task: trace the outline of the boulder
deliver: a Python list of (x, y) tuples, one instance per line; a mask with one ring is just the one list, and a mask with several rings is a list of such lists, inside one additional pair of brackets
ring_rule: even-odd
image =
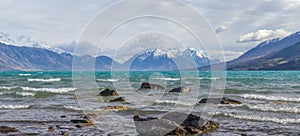
[(75, 119), (70, 121), (73, 123), (93, 123), (89, 120), (83, 119)]
[(151, 84), (147, 82), (143, 82), (145, 83), (142, 83), (139, 89), (141, 90), (142, 89), (149, 89), (160, 90), (164, 90), (165, 88), (165, 87), (155, 84)]
[(66, 131), (61, 131), (61, 135), (64, 136), (69, 136), (69, 133)]
[[(201, 134), (210, 132), (218, 128), (219, 127), (218, 123), (216, 123), (212, 121), (205, 121), (201, 119), (199, 118), (201, 117), (192, 114), (188, 114), (175, 112), (171, 112), (161, 118), (154, 118), (152, 117), (144, 118), (137, 116), (133, 117), (135, 125), (137, 129), (137, 132), (141, 135), (201, 135)], [(203, 124), (205, 125), (200, 125)]]
[(19, 130), (18, 129), (6, 126), (0, 126), (0, 133), (4, 133), (15, 132), (19, 132)]
[(50, 127), (49, 126), (48, 131), (52, 132), (56, 130), (55, 129), (54, 127)]
[(102, 91), (97, 95), (102, 96), (119, 96), (119, 94), (114, 90), (106, 89)]
[(232, 99), (225, 97), (221, 97), (223, 98), (205, 98), (201, 99), (199, 103), (206, 103), (221, 104), (242, 104), (242, 102)]
[(108, 102), (125, 102), (125, 97), (120, 97), (113, 99)]
[(184, 93), (190, 92), (192, 90), (190, 88), (183, 86), (185, 87), (180, 87), (174, 88), (168, 92)]
[(174, 130), (175, 129), (176, 129), (178, 133), (183, 134), (185, 133), (185, 129), (181, 126), (176, 123), (176, 122), (165, 119), (152, 118), (152, 117), (147, 118), (143, 118), (138, 116), (134, 116), (133, 118), (137, 131), (140, 135), (147, 136), (151, 136), (156, 135), (160, 136), (165, 135)]
[(103, 108), (101, 109), (108, 110), (127, 110), (131, 108), (130, 106), (104, 106), (100, 108)]

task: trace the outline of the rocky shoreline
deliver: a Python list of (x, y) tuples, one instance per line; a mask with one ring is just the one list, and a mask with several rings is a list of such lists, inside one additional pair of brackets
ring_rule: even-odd
[[(154, 116), (143, 115), (143, 117), (138, 114), (132, 114), (132, 118), (136, 127), (136, 131), (141, 135), (165, 135), (169, 136), (174, 135), (184, 136), (189, 135), (198, 135), (207, 134), (216, 130), (219, 128), (219, 123), (209, 120), (205, 120), (194, 114), (189, 114), (177, 112), (171, 112), (159, 118)], [(60, 135), (65, 136), (74, 135), (75, 130), (76, 132), (86, 130), (79, 134), (83, 136), (95, 133), (95, 129), (97, 129), (94, 122), (92, 121), (92, 117), (79, 113), (81, 114), (65, 115), (61, 115), (60, 119), (65, 120), (61, 122), (42, 123), (44, 128), (47, 132), (42, 135)], [(127, 111), (133, 107), (123, 104), (128, 104), (125, 97), (119, 95), (118, 90), (108, 89), (108, 88), (99, 92), (98, 96), (105, 98), (105, 100), (98, 102), (103, 102), (108, 104), (108, 106), (98, 107), (103, 110), (122, 111)], [(28, 133), (22, 128), (6, 125), (0, 125), (0, 135), (8, 135), (12, 136), (27, 135), (40, 135), (40, 133)], [(217, 104), (241, 104), (241, 102), (235, 100), (230, 98), (224, 97), (219, 98), (202, 98), (198, 104), (212, 103)], [(159, 85), (147, 83), (142, 83), (139, 90), (149, 89), (158, 90), (165, 90), (166, 88)], [(184, 86), (180, 86), (166, 91), (169, 93), (188, 93), (192, 90), (188, 87)], [(100, 130), (96, 131), (97, 135), (106, 135), (101, 131), (101, 127)], [(118, 106), (109, 104), (113, 104), (122, 104)], [(94, 130), (90, 132), (85, 132), (89, 130)], [(36, 123), (37, 126), (39, 123)]]

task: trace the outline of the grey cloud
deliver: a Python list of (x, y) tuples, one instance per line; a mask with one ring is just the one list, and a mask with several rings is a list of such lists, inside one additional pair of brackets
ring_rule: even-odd
[(219, 27), (214, 31), (217, 33), (223, 32), (227, 30), (227, 27), (225, 26), (221, 26)]

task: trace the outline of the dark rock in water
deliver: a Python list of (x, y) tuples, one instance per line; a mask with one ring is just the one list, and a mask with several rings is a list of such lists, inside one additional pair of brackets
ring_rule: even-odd
[(15, 132), (19, 132), (19, 130), (18, 129), (6, 126), (0, 126), (0, 133), (4, 133)]
[(223, 98), (205, 98), (201, 99), (199, 103), (206, 103), (221, 104), (242, 104), (242, 102), (235, 100), (225, 97), (221, 97)]
[(143, 82), (141, 86), (140, 89), (151, 89), (150, 83), (149, 83), (144, 82), (144, 84)]
[(142, 118), (138, 116), (134, 116), (134, 121), (137, 131), (140, 135), (150, 136), (155, 135), (159, 135), (159, 136), (168, 134), (170, 132), (175, 129), (177, 129), (180, 133), (184, 134), (185, 132), (184, 128), (176, 123), (176, 122), (165, 119), (151, 118)]
[(164, 90), (165, 88), (165, 87), (155, 84), (151, 84), (147, 82), (143, 82), (145, 83), (142, 83), (140, 88), (138, 89), (149, 89), (160, 90)]
[(185, 87), (180, 87), (174, 88), (168, 92), (184, 93), (190, 92), (192, 90), (190, 88), (183, 86)]
[(66, 117), (65, 115), (63, 115), (59, 117), (63, 118), (67, 118)]
[(108, 102), (125, 102), (125, 98), (123, 97), (119, 97), (114, 99), (113, 99)]
[(56, 128), (61, 129), (66, 129), (70, 130), (74, 129), (74, 126), (66, 126), (56, 125)]
[(88, 123), (83, 123), (75, 125), (75, 127), (79, 128), (91, 126), (94, 124)]
[(93, 123), (89, 120), (83, 119), (75, 119), (70, 121), (73, 123)]
[(102, 91), (97, 95), (102, 96), (119, 96), (119, 94), (114, 90), (106, 89)]
[(64, 136), (69, 136), (69, 133), (65, 131), (61, 131), (61, 135)]
[(55, 129), (54, 127), (50, 127), (49, 126), (48, 131), (52, 132), (56, 130)]
[[(189, 114), (180, 113), (174, 112), (172, 112), (159, 119), (157, 118), (142, 118), (138, 116), (133, 117), (136, 128), (137, 128), (137, 132), (141, 135), (201, 135), (201, 134), (210, 132), (218, 128), (219, 127), (218, 123), (217, 123), (210, 121), (205, 122), (205, 121), (200, 119), (200, 117), (195, 115)], [(203, 124), (205, 125), (201, 125), (201, 123)], [(151, 128), (153, 129), (148, 129)]]
[(122, 105), (124, 106), (105, 106), (101, 107), (102, 109), (107, 110), (127, 110), (131, 108), (131, 106), (126, 106)]

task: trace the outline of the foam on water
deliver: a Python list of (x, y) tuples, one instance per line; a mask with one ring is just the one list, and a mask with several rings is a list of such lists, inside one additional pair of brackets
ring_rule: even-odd
[(250, 99), (256, 99), (265, 100), (276, 101), (280, 101), (295, 102), (300, 102), (300, 98), (291, 97), (277, 96), (266, 95), (254, 94), (245, 94), (240, 96), (243, 98)]
[(178, 81), (182, 79), (179, 78), (152, 78), (155, 79), (168, 81)]
[(283, 118), (271, 117), (267, 116), (269, 117), (264, 117), (256, 115), (239, 115), (232, 113), (220, 113), (218, 114), (223, 114), (224, 116), (238, 119), (250, 120), (257, 121), (265, 121), (278, 123), (283, 124), (296, 124), (300, 123), (300, 119), (292, 118)]
[(197, 79), (204, 80), (216, 80), (221, 78), (219, 77), (201, 77)]
[(77, 89), (75, 88), (36, 88), (26, 87), (22, 87), (21, 86), (22, 90), (27, 91), (42, 92), (58, 93), (65, 93), (69, 92), (74, 91)]
[(16, 92), (17, 95), (24, 96), (35, 96), (35, 93), (27, 92)]
[(116, 82), (120, 80), (118, 79), (97, 79), (98, 81), (107, 82)]
[(19, 74), (19, 76), (31, 76), (31, 74)]
[(57, 82), (63, 80), (60, 78), (56, 78), (42, 79), (32, 79), (28, 78), (27, 80), (30, 82)]
[(273, 105), (269, 104), (261, 104), (253, 105), (247, 104), (247, 106), (249, 109), (256, 110), (266, 111), (279, 112), (285, 112), (296, 113), (300, 113), (300, 107), (290, 107), (284, 106), (284, 107), (272, 104)]
[(64, 105), (64, 108), (77, 111), (82, 111), (83, 109), (79, 107), (70, 106)]
[(250, 104), (233, 104), (225, 105), (222, 104), (217, 106), (222, 107), (234, 107), (232, 108), (246, 107), (251, 110), (269, 111), (272, 112), (279, 112), (296, 113), (300, 113), (300, 107), (296, 106), (292, 107), (287, 105), (283, 105), (269, 104), (254, 104), (256, 105)]
[(2, 104), (1, 106), (0, 104), (0, 109), (25, 109), (30, 107), (32, 105), (6, 105)]
[(168, 104), (178, 104), (188, 106), (193, 106), (197, 104), (195, 103), (187, 103), (179, 101), (169, 100), (156, 100), (155, 103)]
[(7, 90), (9, 90), (17, 88), (17, 86), (10, 87), (4, 86), (0, 86), (0, 89)]

